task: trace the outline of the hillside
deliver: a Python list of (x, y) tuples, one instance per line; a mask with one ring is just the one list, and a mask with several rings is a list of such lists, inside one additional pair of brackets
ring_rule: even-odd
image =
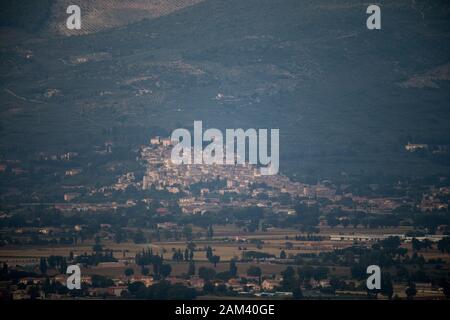
[(68, 30), (63, 22), (67, 19), (66, 8), (74, 2), (67, 0), (55, 0), (51, 8), (51, 14), (49, 18), (48, 29), (49, 31), (64, 35), (76, 35), (92, 33), (126, 25), (140, 20), (160, 17), (203, 1), (204, 0), (95, 0), (83, 1), (79, 4), (82, 14), (83, 28), (80, 30)]
[[(281, 128), (281, 171), (304, 178), (340, 176), (342, 172), (404, 175), (449, 174), (448, 156), (418, 155), (405, 152), (404, 145), (408, 142), (450, 146), (449, 80), (448, 65), (450, 58), (450, 8), (446, 1), (382, 1), (382, 31), (369, 31), (365, 26), (365, 5), (359, 1), (237, 0), (207, 0), (202, 2), (192, 1), (170, 1), (167, 8), (138, 7), (154, 18), (126, 25), (93, 15), (92, 21), (120, 27), (102, 31), (97, 25), (88, 23), (88, 32), (100, 31), (76, 37), (59, 37), (36, 34), (16, 45), (3, 45), (1, 51), (1, 127), (0, 150), (3, 158), (28, 158), (39, 152), (73, 150), (85, 152), (111, 138), (116, 144), (130, 149), (145, 141), (154, 133), (167, 134), (175, 128), (192, 126), (193, 120), (203, 120), (205, 127), (232, 128)], [(118, 10), (126, 2), (104, 2)]]

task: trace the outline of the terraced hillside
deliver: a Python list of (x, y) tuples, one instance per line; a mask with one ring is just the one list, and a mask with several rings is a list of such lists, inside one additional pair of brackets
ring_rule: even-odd
[[(71, 0), (56, 0), (52, 6), (49, 24), (49, 29), (63, 35), (74, 35), (87, 34), (125, 25), (144, 19), (154, 18), (166, 15), (181, 9), (203, 1), (204, 0), (92, 0), (75, 2)], [(83, 26), (81, 30), (68, 30), (64, 24), (67, 18), (66, 9), (70, 4), (79, 4), (82, 15), (82, 22)]]

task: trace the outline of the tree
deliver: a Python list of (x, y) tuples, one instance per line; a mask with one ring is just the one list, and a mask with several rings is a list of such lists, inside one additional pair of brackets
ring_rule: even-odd
[(168, 277), (170, 274), (172, 270), (171, 265), (169, 264), (162, 264), (160, 271), (161, 276), (164, 278)]
[(91, 279), (92, 285), (95, 288), (101, 287), (103, 288), (108, 287), (114, 285), (114, 281), (110, 278), (105, 276), (97, 275), (92, 275)]
[(237, 275), (237, 271), (238, 271), (236, 263), (234, 259), (230, 261), (229, 272), (231, 276), (232, 277), (236, 277)]
[(214, 266), (215, 267), (216, 267), (220, 260), (220, 256), (216, 255), (213, 255), (210, 260), (212, 264), (213, 262)]
[(122, 242), (125, 242), (127, 238), (125, 232), (121, 229), (119, 229), (115, 231), (114, 236), (114, 241), (118, 244)]
[(93, 250), (96, 254), (102, 252), (103, 248), (100, 242), (100, 238), (98, 237), (96, 237), (95, 240), (95, 245), (94, 243), (92, 250), (93, 248)]
[(60, 263), (60, 273), (66, 273), (67, 267), (67, 263), (66, 258), (63, 258)]
[(399, 237), (397, 236), (389, 236), (389, 237), (383, 240), (379, 241), (380, 246), (389, 253), (392, 253), (397, 251), (401, 244), (401, 241)]
[(424, 239), (422, 242), (422, 248), (426, 250), (429, 249), (431, 249), (433, 247), (433, 243), (432, 241), (428, 239)]
[(195, 243), (191, 241), (191, 243), (190, 241), (187, 245), (188, 250), (190, 251), (194, 251), (196, 247), (196, 244)]
[(329, 216), (327, 219), (327, 224), (332, 228), (333, 228), (339, 224), (339, 222), (336, 218), (335, 216)]
[(225, 282), (226, 282), (231, 279), (231, 275), (230, 275), (229, 271), (222, 271), (224, 272), (220, 272), (216, 274), (216, 279), (221, 280)]
[(280, 253), (280, 259), (286, 259), (286, 253), (283, 249)]
[(295, 278), (295, 271), (293, 267), (289, 266), (285, 269), (285, 270), (281, 272), (281, 274), (284, 280), (290, 281)]
[(303, 299), (303, 294), (301, 289), (299, 286), (294, 289), (293, 288), (292, 295), (293, 293), (293, 298), (299, 300), (299, 299)]
[(285, 245), (286, 249), (293, 249), (293, 243), (291, 242), (286, 242)]
[(125, 276), (129, 277), (133, 275), (134, 274), (134, 270), (131, 268), (126, 268), (124, 271)]
[(4, 275), (8, 274), (8, 264), (4, 262), (2, 266), (2, 272), (0, 272)]
[(205, 267), (200, 267), (198, 273), (199, 277), (207, 281), (213, 280), (216, 274), (216, 272), (214, 269)]
[[(196, 298), (197, 294), (195, 289), (191, 288), (189, 288), (181, 284), (177, 284), (171, 285), (169, 283), (169, 288), (167, 292), (167, 296), (166, 299), (177, 300), (191, 300)], [(158, 299), (158, 296), (154, 296), (153, 299)], [(153, 286), (149, 288), (151, 290)]]
[(31, 300), (35, 300), (38, 296), (39, 298), (39, 287), (37, 286), (30, 286), (27, 291), (27, 292), (30, 296), (30, 298)]
[(40, 271), (42, 274), (46, 274), (48, 268), (46, 259), (42, 257), (41, 259), (40, 257), (40, 262), (39, 267)]
[(438, 241), (438, 243), (437, 247), (442, 253), (447, 252), (445, 253), (450, 253), (450, 237), (444, 237), (444, 238)]
[(157, 255), (153, 255), (151, 258), (151, 262), (153, 269), (154, 277), (157, 279), (159, 279), (160, 274), (160, 270), (163, 263), (163, 261), (161, 257)]
[(414, 296), (415, 296), (417, 292), (415, 283), (414, 282), (410, 282), (408, 286), (405, 290), (406, 295), (408, 300), (412, 300)]
[(148, 275), (150, 271), (149, 268), (145, 267), (142, 267), (141, 272), (142, 275), (146, 276)]
[(139, 229), (133, 236), (133, 242), (137, 244), (142, 244), (147, 242), (147, 239), (142, 231), (142, 230)]
[(214, 233), (212, 225), (210, 225), (207, 232), (207, 236), (209, 239), (213, 238)]
[(101, 244), (99, 243), (95, 243), (97, 244), (94, 244), (92, 248), (95, 253), (97, 254), (101, 252), (102, 252), (103, 248)]
[(250, 266), (247, 270), (247, 275), (250, 276), (257, 277), (261, 277), (262, 273), (261, 269), (259, 267), (255, 266)]
[(184, 257), (183, 259), (183, 254), (179, 248), (178, 250), (176, 250), (173, 254), (172, 260), (177, 261), (183, 261)]
[(205, 283), (203, 287), (203, 292), (207, 294), (209, 293), (213, 293), (214, 291), (214, 285), (209, 281), (205, 281)]
[(211, 247), (209, 245), (206, 250), (206, 258), (209, 260), (207, 261), (211, 261), (211, 257), (213, 256), (213, 251)]
[(389, 299), (393, 299), (392, 298), (394, 291), (390, 273), (386, 273), (382, 275), (381, 288), (381, 294), (388, 297)]
[(189, 241), (192, 240), (192, 228), (188, 226), (185, 226), (182, 231), (183, 236)]
[(414, 251), (419, 251), (423, 248), (422, 247), (421, 241), (415, 238), (413, 238), (412, 241), (412, 247)]
[(225, 284), (220, 284), (216, 286), (216, 293), (219, 295), (226, 295), (228, 290)]
[(353, 277), (360, 280), (366, 278), (367, 274), (366, 273), (366, 266), (360, 263), (356, 264), (351, 267), (351, 271), (352, 277)]
[(281, 273), (283, 280), (282, 279), (281, 286), (282, 286), (284, 290), (293, 291), (298, 288), (299, 288), (299, 281), (297, 281), (296, 277), (296, 273), (293, 267), (289, 266), (284, 270)]
[(195, 275), (195, 264), (193, 260), (192, 260), (189, 262), (187, 274), (190, 276)]
[(318, 281), (322, 280), (327, 279), (329, 271), (328, 267), (320, 266), (316, 268), (314, 268), (313, 273), (313, 278), (317, 281)]
[(447, 299), (450, 299), (450, 283), (446, 280), (448, 279), (442, 278), (439, 284), (442, 287), (444, 295), (445, 295)]
[(303, 266), (305, 267), (301, 267), (297, 269), (297, 273), (299, 278), (301, 282), (305, 281), (309, 281), (314, 275), (314, 268), (308, 265)]
[(139, 281), (135, 281), (137, 282), (130, 283), (128, 286), (128, 291), (137, 298), (145, 298), (147, 289), (144, 283)]

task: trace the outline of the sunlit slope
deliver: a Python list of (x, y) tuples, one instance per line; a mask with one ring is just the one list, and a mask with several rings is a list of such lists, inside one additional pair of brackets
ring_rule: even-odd
[[(96, 32), (126, 25), (144, 19), (150, 19), (166, 15), (204, 0), (92, 0), (75, 2), (71, 0), (56, 0), (52, 6), (48, 29), (61, 35), (75, 35), (86, 34)], [(66, 28), (66, 20), (68, 16), (66, 12), (67, 7), (73, 4), (78, 4), (81, 10), (82, 22), (82, 30), (70, 30)]]

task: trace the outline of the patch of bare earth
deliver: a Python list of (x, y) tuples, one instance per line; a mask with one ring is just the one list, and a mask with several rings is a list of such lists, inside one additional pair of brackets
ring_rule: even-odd
[(447, 64), (437, 67), (422, 74), (416, 75), (401, 83), (400, 82), (400, 86), (407, 88), (439, 88), (438, 81), (450, 81), (450, 63)]

